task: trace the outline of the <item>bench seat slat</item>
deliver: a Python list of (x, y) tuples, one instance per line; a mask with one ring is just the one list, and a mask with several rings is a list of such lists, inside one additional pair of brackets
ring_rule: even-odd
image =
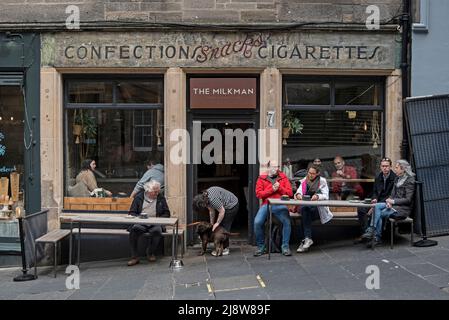
[(57, 229), (59, 230), (54, 230), (42, 236), (35, 240), (35, 242), (56, 242), (64, 238), (70, 234), (70, 230), (62, 229)]
[[(84, 234), (99, 234), (120, 235), (127, 235), (130, 233), (125, 229), (108, 229), (88, 228), (81, 228), (81, 233)], [(172, 235), (172, 229), (167, 229), (167, 231), (162, 233), (162, 235)], [(73, 228), (73, 233), (78, 233), (80, 229), (76, 228)], [(184, 231), (185, 230), (179, 229), (177, 234), (182, 235)], [(70, 230), (67, 231), (70, 233)]]

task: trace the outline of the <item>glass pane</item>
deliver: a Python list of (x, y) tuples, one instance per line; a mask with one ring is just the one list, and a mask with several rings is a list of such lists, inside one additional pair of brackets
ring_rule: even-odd
[(335, 88), (335, 105), (380, 105), (380, 92), (378, 84), (368, 83), (336, 83)]
[[(322, 160), (322, 176), (332, 179), (336, 174), (337, 170), (333, 159), (339, 154), (348, 166), (353, 167), (354, 178), (365, 180), (354, 183), (348, 182), (348, 189), (353, 191), (352, 196), (369, 197), (372, 190), (373, 180), (379, 167), (382, 149), (382, 113), (377, 111), (336, 111), (328, 112), (306, 111), (290, 111), (296, 118), (300, 119), (302, 126), (301, 133), (289, 134), (288, 138), (284, 137), (283, 154), (284, 162), (287, 157), (292, 164), (292, 171), (299, 176), (304, 176), (306, 168), (316, 157)], [(341, 188), (330, 179), (329, 184), (332, 198), (336, 199), (341, 196)]]
[(113, 103), (113, 95), (112, 84), (111, 82), (95, 81), (70, 81), (68, 87), (69, 92), (68, 95), (69, 103)]
[(117, 87), (117, 103), (162, 103), (162, 81), (149, 81), (127, 80), (118, 82)]
[[(71, 191), (76, 184), (76, 177), (80, 172), (82, 160), (89, 159), (95, 160), (97, 166), (95, 174), (97, 186), (112, 192), (113, 196), (129, 196), (137, 182), (142, 176), (146, 170), (145, 162), (152, 154), (162, 161), (163, 153), (163, 110), (143, 110), (77, 109), (75, 110), (67, 110), (68, 130), (67, 152), (66, 177), (68, 196), (79, 196)], [(145, 122), (148, 118), (152, 122)]]
[[(14, 198), (23, 202), (24, 179), (25, 181), (24, 172), (24, 110), (23, 97), (19, 86), (0, 86), (0, 177), (8, 179), (9, 185), (7, 194), (10, 197), (14, 195)], [(19, 184), (14, 183), (14, 187), (11, 178), (11, 173), (15, 172), (19, 174)], [(30, 143), (28, 138), (26, 143)]]
[(412, 8), (413, 12), (412, 13), (412, 22), (415, 23), (421, 23), (420, 14), (420, 0), (412, 0)]
[(285, 82), (285, 104), (296, 105), (330, 105), (330, 85), (327, 83), (309, 83), (289, 82)]

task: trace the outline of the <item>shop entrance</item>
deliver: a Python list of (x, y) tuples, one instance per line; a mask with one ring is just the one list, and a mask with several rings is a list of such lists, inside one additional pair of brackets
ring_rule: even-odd
[[(201, 123), (201, 137), (207, 129), (215, 129), (220, 132), (222, 137), (221, 152), (222, 163), (208, 163), (206, 158), (208, 154), (215, 156), (214, 152), (209, 153), (210, 144), (213, 140), (213, 138), (201, 142), (201, 156), (201, 162), (191, 163), (188, 178), (188, 203), (189, 209), (192, 213), (188, 215), (188, 220), (193, 221), (209, 220), (209, 215), (207, 209), (200, 212), (195, 212), (192, 208), (192, 200), (195, 195), (204, 190), (212, 186), (216, 186), (221, 187), (231, 192), (237, 196), (239, 200), (239, 211), (232, 225), (231, 232), (240, 234), (232, 238), (233, 241), (239, 241), (252, 242), (253, 238), (253, 224), (255, 211), (257, 210), (257, 200), (255, 196), (255, 182), (257, 178), (258, 169), (258, 164), (254, 163), (253, 159), (257, 159), (257, 153), (252, 159), (248, 152), (253, 152), (258, 149), (253, 145), (257, 145), (257, 130), (256, 122), (251, 119), (246, 119), (231, 117), (224, 118), (216, 115), (214, 120), (210, 120), (199, 117), (195, 117), (195, 123)], [(234, 131), (240, 129), (244, 132), (247, 130), (254, 130), (255, 139), (245, 138), (242, 145), (238, 145), (237, 139), (233, 139), (232, 148), (225, 141), (225, 130), (229, 129)], [(244, 152), (243, 163), (236, 163), (239, 156), (239, 152)], [(232, 150), (232, 164), (225, 160), (227, 151), (228, 159), (230, 150)], [(191, 136), (191, 140), (199, 138)], [(196, 237), (189, 237), (192, 241)]]

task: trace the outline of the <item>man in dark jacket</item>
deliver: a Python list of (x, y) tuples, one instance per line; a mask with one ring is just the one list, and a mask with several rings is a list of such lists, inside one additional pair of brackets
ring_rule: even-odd
[(415, 174), (412, 172), (410, 164), (405, 160), (397, 160), (394, 170), (397, 176), (394, 182), (394, 185), (390, 196), (384, 202), (376, 203), (373, 216), (370, 224), (362, 238), (371, 239), (373, 233), (375, 233), (374, 245), (381, 244), (382, 226), (382, 220), (385, 218), (404, 219), (410, 215), (412, 211), (415, 188)]
[[(154, 180), (152, 180), (144, 185), (144, 190), (140, 191), (135, 197), (132, 203), (129, 211), (129, 215), (137, 216), (156, 217), (170, 217), (170, 212), (165, 197), (160, 194), (161, 184)], [(148, 261), (152, 262), (156, 262), (155, 252), (162, 237), (163, 227), (159, 225), (146, 225), (134, 224), (128, 228), (132, 255), (132, 259), (128, 262), (128, 266), (132, 266), (139, 263), (138, 246), (139, 237), (148, 232), (149, 236), (146, 253)]]
[[(383, 158), (380, 164), (380, 168), (381, 172), (377, 176), (374, 181), (373, 192), (371, 198), (371, 203), (375, 204), (376, 203), (384, 202), (390, 195), (393, 188), (394, 182), (396, 175), (392, 170), (392, 163), (391, 159), (387, 158)], [(365, 208), (358, 208), (357, 210), (359, 222), (361, 227), (361, 232), (364, 232), (368, 226), (368, 216), (372, 214), (373, 209)], [(356, 242), (360, 242), (363, 240), (361, 237), (356, 239)]]

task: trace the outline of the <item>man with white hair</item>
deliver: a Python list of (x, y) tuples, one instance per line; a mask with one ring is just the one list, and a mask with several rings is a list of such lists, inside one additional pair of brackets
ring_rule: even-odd
[[(405, 160), (397, 160), (394, 170), (397, 176), (394, 181), (393, 189), (390, 196), (384, 202), (376, 203), (374, 210), (374, 215), (371, 220), (371, 225), (361, 237), (365, 239), (372, 239), (373, 232), (375, 234), (375, 240), (374, 245), (381, 245), (382, 227), (382, 222), (383, 218), (405, 219), (407, 217), (411, 214), (415, 189), (415, 175), (412, 171), (410, 164)], [(371, 241), (367, 246), (371, 247)]]
[[(170, 212), (165, 197), (160, 192), (161, 187), (160, 183), (155, 180), (152, 180), (144, 184), (144, 189), (138, 193), (135, 196), (129, 211), (129, 215), (137, 216), (156, 217), (170, 217)], [(139, 239), (143, 234), (148, 233), (149, 237), (146, 250), (147, 258), (149, 262), (156, 262), (155, 252), (162, 237), (162, 232), (165, 231), (163, 226), (157, 225), (146, 225), (134, 224), (128, 228), (132, 255), (132, 259), (128, 262), (128, 266), (132, 266), (138, 264), (140, 261), (138, 251), (138, 243)]]

